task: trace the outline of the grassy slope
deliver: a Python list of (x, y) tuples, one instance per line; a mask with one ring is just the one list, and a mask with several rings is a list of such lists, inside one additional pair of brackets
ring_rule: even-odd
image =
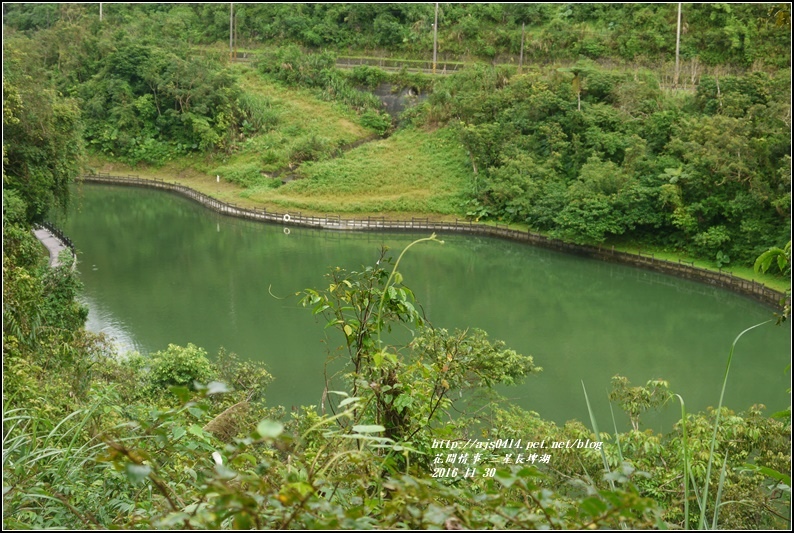
[(262, 78), (247, 65), (236, 64), (231, 67), (237, 72), (242, 90), (267, 98), (270, 104), (269, 109), (276, 121), (275, 127), (267, 132), (253, 136), (242, 143), (239, 150), (225, 161), (205, 165), (200, 169), (212, 174), (223, 175), (245, 165), (255, 165), (260, 171), (270, 173), (288, 168), (292, 148), (313, 137), (323, 139), (329, 148), (333, 149), (371, 136), (375, 132), (360, 125), (358, 118), (354, 112), (340, 105), (320, 100), (307, 90), (296, 88), (287, 88)]
[(363, 144), (338, 158), (325, 161), (306, 163), (301, 167), (300, 174), (303, 178), (276, 189), (251, 190), (247, 195), (250, 199), (277, 205), (283, 208), (322, 212), (377, 214), (387, 211), (401, 213), (460, 215), (460, 204), (472, 171), (464, 150), (451, 131), (444, 129), (428, 133), (414, 128), (397, 131), (391, 138)]
[[(274, 189), (270, 178), (262, 177), (259, 184), (244, 188), (223, 179), (231, 173), (251, 168), (268, 173), (288, 168), (290, 148), (309, 136), (315, 135), (326, 139), (335, 147), (371, 137), (374, 132), (359, 125), (356, 114), (340, 105), (319, 100), (307, 90), (287, 88), (262, 78), (245, 65), (236, 65), (243, 89), (267, 97), (278, 120), (275, 129), (242, 142), (241, 149), (230, 156), (186, 156), (158, 168), (141, 165), (135, 168), (94, 155), (88, 165), (96, 171), (117, 174), (135, 174), (145, 178), (155, 178), (178, 182), (227, 202), (246, 207), (265, 207), (278, 210), (299, 210), (311, 215), (330, 212), (353, 213), (360, 215), (390, 215), (395, 217), (439, 215), (435, 218), (461, 214), (460, 204), (471, 177), (471, 167), (465, 152), (450, 130), (427, 132), (414, 129), (400, 130), (389, 138), (366, 143), (334, 159), (303, 163), (298, 170), (300, 179)], [(222, 178), (220, 184), (214, 179), (217, 174)]]
[(226, 180), (216, 183), (215, 175), (225, 176), (229, 173), (253, 166), (261, 172), (272, 172), (288, 168), (290, 149), (302, 140), (314, 135), (328, 140), (330, 145), (335, 147), (370, 137), (374, 132), (360, 125), (354, 112), (338, 104), (317, 99), (309, 90), (284, 87), (264, 79), (253, 71), (249, 65), (235, 64), (231, 66), (238, 75), (241, 86), (246, 91), (260, 95), (270, 100), (270, 108), (277, 119), (276, 127), (243, 142), (238, 151), (232, 154), (192, 155), (179, 158), (160, 167), (154, 167), (142, 164), (134, 167), (108, 159), (98, 153), (88, 158), (88, 166), (91, 170), (119, 175), (134, 174), (143, 178), (160, 179), (183, 184), (227, 202), (247, 207), (276, 207), (276, 204), (259, 202), (246, 198), (246, 189)]

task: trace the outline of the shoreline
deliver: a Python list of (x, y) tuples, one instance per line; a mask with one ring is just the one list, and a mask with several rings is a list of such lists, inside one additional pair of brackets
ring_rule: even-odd
[(68, 249), (71, 255), (71, 270), (76, 269), (77, 257), (73, 244), (70, 239), (66, 236), (57, 228), (47, 222), (34, 225), (33, 234), (37, 239), (46, 249), (49, 255), (48, 266), (54, 269), (61, 265), (60, 258), (62, 252)]
[(777, 310), (782, 310), (786, 294), (770, 288), (762, 283), (737, 277), (731, 273), (717, 272), (697, 267), (693, 263), (682, 261), (674, 262), (655, 258), (654, 254), (633, 254), (608, 248), (572, 244), (528, 231), (521, 231), (504, 226), (475, 223), (470, 220), (438, 221), (414, 217), (409, 220), (394, 220), (383, 217), (343, 218), (339, 215), (307, 216), (299, 212), (281, 212), (241, 207), (221, 201), (184, 185), (157, 179), (147, 179), (136, 176), (116, 176), (108, 174), (81, 175), (74, 181), (100, 184), (108, 184), (154, 188), (179, 194), (219, 213), (240, 218), (289, 226), (299, 226), (338, 231), (423, 231), (465, 233), (489, 236), (543, 247), (609, 262), (621, 263), (700, 282), (712, 286), (721, 287), (751, 298)]

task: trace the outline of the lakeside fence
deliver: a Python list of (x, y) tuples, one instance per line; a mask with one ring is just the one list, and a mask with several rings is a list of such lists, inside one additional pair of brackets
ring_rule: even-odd
[(72, 263), (71, 268), (73, 271), (76, 267), (77, 261), (77, 255), (76, 248), (71, 239), (62, 232), (62, 230), (49, 221), (42, 221), (34, 225), (34, 228), (42, 228), (47, 230), (67, 248), (70, 250), (72, 257)]
[(308, 216), (298, 212), (276, 212), (265, 208), (257, 209), (243, 207), (221, 201), (183, 185), (158, 179), (143, 179), (135, 175), (117, 176), (102, 173), (77, 177), (80, 181), (152, 188), (178, 193), (218, 213), (239, 218), (291, 226), (297, 226), (339, 231), (421, 231), (465, 233), (502, 238), (543, 247), (562, 252), (630, 265), (687, 279), (730, 290), (750, 297), (764, 304), (779, 308), (786, 295), (770, 288), (759, 282), (740, 278), (728, 272), (707, 270), (696, 266), (690, 262), (680, 260), (676, 262), (658, 259), (651, 253), (633, 253), (617, 251), (613, 248), (578, 245), (528, 231), (515, 230), (504, 224), (482, 224), (470, 220), (438, 221), (413, 217), (409, 220), (391, 220), (384, 217), (344, 218), (338, 215)]
[(64, 234), (61, 229), (56, 226), (52, 223), (48, 221), (43, 221), (36, 224), (48, 230), (52, 234), (66, 247), (73, 253), (71, 254), (76, 254), (76, 249), (74, 244), (69, 237)]
[(437, 61), (435, 72), (433, 69), (433, 62), (426, 60), (411, 60), (388, 58), (366, 58), (360, 57), (338, 56), (335, 63), (336, 67), (350, 69), (360, 66), (368, 66), (375, 67), (388, 71), (397, 72), (404, 69), (408, 72), (420, 72), (428, 74), (449, 74), (465, 68), (465, 63), (461, 62)]

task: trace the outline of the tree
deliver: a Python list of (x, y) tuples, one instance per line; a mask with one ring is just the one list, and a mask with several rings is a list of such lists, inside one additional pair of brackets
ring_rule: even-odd
[(631, 387), (627, 378), (617, 375), (612, 378), (612, 386), (608, 396), (611, 401), (615, 401), (629, 416), (634, 431), (639, 431), (640, 422), (639, 417), (645, 411), (661, 407), (672, 398), (672, 394), (669, 390), (669, 384), (663, 380), (649, 380), (645, 386), (637, 386)]
[(46, 75), (24, 63), (24, 54), (16, 41), (4, 40), (5, 54), (3, 88), (4, 101), (3, 112), (3, 189), (13, 191), (25, 203), (25, 217), (26, 221), (41, 220), (55, 204), (64, 206), (68, 203), (70, 182), (79, 173), (83, 151), (79, 108), (74, 100), (60, 97), (46, 82)]
[[(451, 393), (467, 389), (490, 388), (500, 383), (509, 384), (541, 369), (535, 366), (531, 357), (520, 355), (504, 347), (504, 343), (490, 341), (484, 332), (477, 330), (450, 333), (446, 330), (433, 328), (419, 312), (412, 293), (402, 282), (402, 275), (397, 271), (402, 253), (389, 273), (390, 260), (384, 249), (376, 265), (359, 272), (348, 272), (337, 267), (329, 275), (331, 282), (326, 290), (307, 289), (301, 295), (301, 304), (312, 308), (314, 314), (324, 316), (328, 326), (341, 332), (346, 342), (342, 348), (348, 355), (348, 371), (344, 377), (351, 398), (360, 398), (364, 407), (357, 412), (350, 425), (375, 424), (384, 426), (384, 436), (395, 441), (427, 445), (433, 424), (452, 406)], [(398, 326), (409, 327), (415, 339), (402, 346), (392, 346), (382, 343), (382, 336)], [(405, 250), (422, 241), (438, 241), (434, 236), (411, 243)], [(350, 401), (344, 401), (331, 409), (341, 408)], [(329, 381), (326, 386), (330, 390), (336, 386)]]
[(558, 72), (570, 73), (573, 74), (572, 84), (572, 88), (577, 97), (577, 110), (581, 112), (581, 95), (583, 87), (583, 81), (592, 69), (589, 65), (583, 64), (581, 62), (577, 62), (577, 64), (571, 67), (559, 68)]

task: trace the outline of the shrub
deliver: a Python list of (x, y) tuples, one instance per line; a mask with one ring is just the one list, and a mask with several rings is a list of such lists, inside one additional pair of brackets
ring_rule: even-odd
[(148, 380), (153, 387), (167, 387), (173, 385), (193, 387), (194, 382), (206, 383), (211, 379), (213, 372), (205, 350), (189, 343), (185, 348), (170, 343), (166, 350), (157, 352), (150, 356), (150, 367)]
[(289, 159), (294, 164), (298, 164), (304, 161), (318, 160), (330, 150), (331, 146), (331, 142), (325, 138), (312, 135), (311, 137), (305, 138), (298, 141), (291, 149)]
[(375, 130), (381, 136), (385, 134), (391, 126), (391, 118), (387, 113), (379, 112), (371, 109), (364, 112), (361, 117), (361, 124), (365, 127)]
[(355, 84), (371, 89), (375, 88), (382, 83), (386, 82), (389, 76), (384, 70), (367, 65), (360, 65), (353, 68), (349, 75), (349, 79)]

